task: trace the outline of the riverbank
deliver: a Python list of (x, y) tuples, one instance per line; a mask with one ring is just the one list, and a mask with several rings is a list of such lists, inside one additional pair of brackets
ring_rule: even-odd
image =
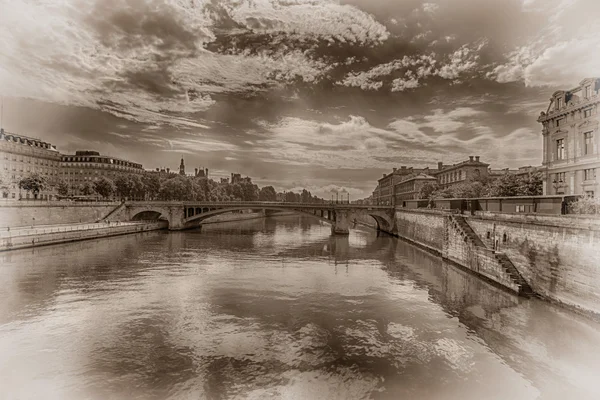
[(48, 225), (42, 226), (26, 226), (7, 228), (0, 231), (0, 251), (5, 251), (49, 245), (70, 242), (143, 232), (164, 229), (168, 227), (167, 221), (140, 221), (138, 222), (125, 222), (74, 224)]

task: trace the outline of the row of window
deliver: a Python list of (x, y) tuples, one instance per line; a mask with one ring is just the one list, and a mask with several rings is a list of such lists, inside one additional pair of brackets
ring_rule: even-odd
[(32, 157), (20, 155), (21, 156), (14, 155), (10, 156), (9, 153), (4, 153), (4, 160), (11, 161), (16, 161), (31, 164), (33, 159), (33, 165), (40, 165), (58, 167), (61, 165), (58, 161), (52, 161), (45, 159), (41, 159), (37, 157)]
[[(596, 168), (591, 168), (587, 169), (583, 169), (583, 177), (584, 181), (592, 181), (596, 179)], [(565, 172), (561, 172), (559, 173), (555, 173), (553, 183), (566, 183), (566, 174)]]
[[(583, 155), (590, 155), (595, 153), (593, 135), (593, 131), (583, 133)], [(565, 139), (561, 138), (556, 140), (556, 160), (565, 160), (566, 156)]]
[[(559, 118), (555, 120), (555, 126), (558, 127), (566, 125), (567, 121), (567, 117), (565, 116), (566, 117)], [(588, 109), (583, 110), (583, 118), (587, 118), (592, 116), (593, 114), (593, 110), (592, 108), (588, 108)]]
[[(583, 89), (583, 95), (585, 99), (590, 99), (593, 93), (591, 85), (586, 85)], [(563, 107), (564, 104), (562, 96), (558, 98), (556, 98), (555, 107), (556, 111), (557, 110)]]
[(142, 165), (140, 164), (133, 163), (116, 159), (101, 157), (85, 157), (67, 156), (63, 156), (62, 159), (63, 162), (91, 162), (96, 164), (100, 163), (101, 164), (109, 164), (125, 166), (135, 168), (142, 168)]

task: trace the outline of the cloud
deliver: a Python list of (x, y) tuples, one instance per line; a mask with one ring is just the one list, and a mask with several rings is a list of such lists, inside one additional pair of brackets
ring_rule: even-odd
[(387, 29), (370, 15), (350, 5), (342, 5), (335, 1), (326, 0), (322, 1), (308, 0), (244, 0), (240, 1), (224, 1), (223, 6), (234, 21), (254, 31), (266, 33), (278, 33), (283, 32), (292, 37), (307, 37), (322, 38), (330, 41), (334, 41), (363, 44), (379, 44), (389, 37)]
[(507, 61), (496, 66), (488, 73), (488, 77), (502, 83), (522, 81), (525, 85), (531, 87), (550, 86), (561, 87), (573, 85), (586, 77), (600, 76), (600, 56), (596, 50), (600, 45), (599, 33), (600, 29), (600, 3), (595, 0), (525, 0), (522, 7), (526, 12), (537, 13), (540, 19), (547, 18), (546, 27), (523, 45), (506, 54)]
[(478, 67), (479, 53), (487, 41), (480, 41), (471, 45), (466, 44), (445, 57), (437, 57), (435, 53), (424, 54), (413, 56), (405, 56), (400, 59), (378, 65), (366, 71), (348, 73), (342, 81), (338, 81), (337, 84), (349, 87), (358, 87), (364, 90), (378, 90), (383, 87), (385, 78), (402, 72), (402, 76), (392, 79), (390, 86), (390, 91), (399, 92), (420, 87), (424, 79), (434, 76), (449, 80), (454, 80), (465, 73), (474, 71)]

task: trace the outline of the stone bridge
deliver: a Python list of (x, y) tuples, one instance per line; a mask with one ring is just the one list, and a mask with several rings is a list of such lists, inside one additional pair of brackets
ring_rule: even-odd
[(263, 210), (267, 213), (271, 211), (291, 211), (298, 214), (311, 216), (330, 223), (334, 234), (348, 234), (349, 228), (358, 216), (370, 215), (376, 222), (379, 229), (389, 233), (396, 233), (394, 213), (393, 207), (389, 206), (360, 205), (354, 204), (326, 203), (321, 204), (309, 203), (259, 202), (193, 202), (129, 201), (121, 204), (108, 214), (103, 220), (118, 221), (165, 219), (169, 222), (169, 230), (179, 230), (193, 228), (199, 226), (203, 220), (216, 215), (231, 212), (245, 210)]

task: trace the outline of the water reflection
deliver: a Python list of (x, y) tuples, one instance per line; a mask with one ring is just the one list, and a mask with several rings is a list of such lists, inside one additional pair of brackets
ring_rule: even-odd
[(595, 378), (600, 366), (594, 355), (600, 340), (599, 325), (541, 302), (520, 299), (487, 284), (406, 243), (365, 230), (353, 230), (350, 236), (330, 236), (330, 226), (307, 218), (291, 216), (204, 226), (202, 230), (176, 233), (153, 232), (0, 254), (0, 347), (5, 360), (0, 365), (0, 385), (11, 398), (103, 399), (108, 398), (199, 398), (222, 399), (253, 398), (350, 399), (359, 398), (508, 399), (600, 398)]

